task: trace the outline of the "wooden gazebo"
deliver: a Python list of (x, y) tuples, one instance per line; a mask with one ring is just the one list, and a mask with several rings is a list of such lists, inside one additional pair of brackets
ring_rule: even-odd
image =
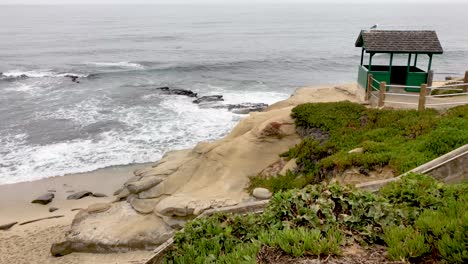
[[(360, 33), (354, 46), (362, 48), (360, 65), (358, 75), (358, 84), (363, 88), (367, 87), (368, 74), (372, 74), (373, 78), (380, 82), (385, 82), (388, 84), (411, 86), (415, 87), (428, 82), (428, 74), (431, 69), (433, 54), (442, 54), (443, 50), (435, 31), (377, 30), (363, 30)], [(389, 65), (373, 65), (372, 60), (373, 56), (379, 53), (390, 54)], [(408, 64), (403, 66), (393, 65), (393, 58), (394, 54), (408, 54)], [(428, 55), (428, 66), (426, 71), (417, 67), (418, 55)], [(365, 53), (369, 54), (368, 65), (364, 64)], [(404, 90), (414, 92), (419, 91), (419, 89), (409, 87)], [(414, 58), (414, 62), (412, 64), (412, 58)]]

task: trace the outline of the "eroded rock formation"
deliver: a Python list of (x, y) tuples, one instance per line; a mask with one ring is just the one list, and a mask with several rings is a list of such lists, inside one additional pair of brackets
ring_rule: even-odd
[[(66, 237), (66, 241), (53, 246), (52, 251), (53, 255), (63, 255), (74, 251), (97, 252), (152, 248), (162, 243), (173, 234), (174, 230), (182, 227), (184, 223), (209, 209), (231, 206), (252, 199), (245, 191), (249, 176), (256, 175), (263, 170), (273, 164), (278, 163), (279, 155), (301, 141), (300, 137), (296, 132), (294, 121), (290, 115), (292, 108), (301, 103), (349, 100), (356, 101), (355, 97), (328, 86), (327, 88), (306, 88), (299, 90), (290, 98), (269, 107), (267, 112), (252, 113), (244, 119), (224, 138), (213, 142), (202, 142), (192, 149), (168, 152), (160, 161), (150, 167), (135, 171), (135, 176), (130, 179), (115, 193), (116, 199), (114, 203), (92, 207), (79, 212), (72, 223), (71, 230)], [(295, 162), (282, 162), (276, 170), (282, 173), (286, 170), (295, 168)], [(266, 191), (262, 190), (262, 197), (267, 197)]]

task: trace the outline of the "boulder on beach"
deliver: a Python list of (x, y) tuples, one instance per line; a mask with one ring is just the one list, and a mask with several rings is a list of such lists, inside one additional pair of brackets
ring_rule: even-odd
[(196, 104), (207, 103), (215, 102), (224, 101), (223, 96), (221, 95), (210, 95), (208, 96), (204, 96), (200, 97), (192, 102)]
[(0, 230), (7, 230), (9, 229), (18, 223), (19, 222), (13, 222), (9, 223), (0, 225)]
[(197, 97), (197, 93), (194, 92), (189, 90), (181, 89), (174, 89), (167, 87), (160, 87), (156, 89), (162, 92), (160, 93), (171, 95), (181, 95), (191, 97)]
[(101, 193), (93, 193), (92, 196), (98, 198), (109, 197), (105, 194)]
[(54, 212), (60, 209), (55, 207), (50, 207), (49, 210), (49, 212)]
[(152, 177), (145, 177), (145, 179), (138, 181), (132, 182), (128, 184), (127, 185), (128, 190), (132, 193), (136, 194), (146, 190), (155, 186), (162, 182), (165, 179), (160, 177), (154, 176), (150, 176)]
[(68, 200), (76, 200), (81, 199), (88, 196), (92, 196), (93, 194), (92, 192), (88, 191), (79, 191), (81, 192), (77, 192), (68, 196), (67, 199)]
[[(154, 248), (169, 239), (173, 234), (172, 229), (160, 218), (153, 214), (142, 215), (133, 210), (127, 202), (121, 202), (121, 203), (91, 206), (87, 209), (81, 210), (75, 217), (72, 223), (70, 231), (67, 233), (65, 241), (53, 244), (51, 248), (51, 254), (54, 256), (63, 256), (75, 252), (91, 252), (95, 253), (112, 252), (119, 252), (133, 250), (144, 250)], [(91, 211), (96, 209), (107, 209), (98, 213)]]
[(47, 193), (38, 197), (31, 202), (31, 203), (35, 203), (45, 205), (49, 203), (54, 199), (55, 195), (52, 193)]
[(267, 199), (271, 198), (272, 194), (268, 189), (264, 188), (255, 188), (253, 191), (253, 196), (258, 199)]

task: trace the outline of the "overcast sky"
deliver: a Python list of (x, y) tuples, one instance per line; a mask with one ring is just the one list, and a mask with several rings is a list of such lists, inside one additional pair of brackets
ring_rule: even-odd
[(449, 2), (454, 3), (464, 3), (468, 0), (0, 0), (0, 4), (133, 4), (137, 3), (144, 4), (172, 4), (176, 3), (180, 4), (186, 3), (195, 4), (218, 3), (216, 4), (233, 3), (290, 3), (294, 2), (301, 3), (328, 3), (332, 2), (339, 3), (392, 3), (399, 2), (408, 3), (412, 2), (417, 3), (426, 3), (430, 2), (435, 3), (445, 3)]

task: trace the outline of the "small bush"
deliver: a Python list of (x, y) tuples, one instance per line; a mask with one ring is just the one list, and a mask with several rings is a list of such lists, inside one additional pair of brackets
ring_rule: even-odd
[(430, 247), (425, 242), (424, 235), (419, 232), (411, 227), (397, 226), (393, 226), (385, 229), (385, 233), (384, 240), (388, 247), (388, 255), (391, 260), (408, 260), (418, 258), (420, 258), (430, 251)]
[(343, 235), (338, 229), (334, 228), (330, 229), (323, 234), (319, 229), (307, 229), (302, 227), (295, 229), (287, 229), (264, 232), (259, 235), (259, 241), (268, 246), (279, 248), (287, 254), (296, 257), (301, 257), (305, 255), (341, 255), (341, 245), (343, 242)]
[(289, 171), (284, 175), (279, 175), (271, 178), (267, 178), (261, 175), (253, 176), (255, 177), (250, 177), (249, 185), (246, 189), (251, 193), (255, 188), (260, 187), (266, 188), (274, 193), (284, 190), (294, 189), (298, 188), (298, 189), (302, 188), (312, 181), (306, 176), (300, 175), (295, 174)]

